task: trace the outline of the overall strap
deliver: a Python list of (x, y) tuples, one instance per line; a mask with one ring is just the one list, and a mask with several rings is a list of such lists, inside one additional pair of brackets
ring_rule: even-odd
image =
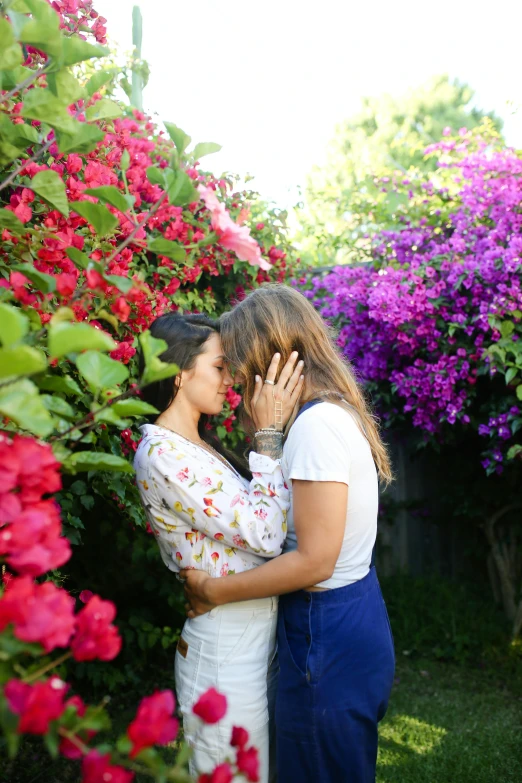
[(296, 419), (304, 412), (308, 409), (324, 401), (320, 399), (314, 399), (304, 404), (302, 408), (300, 410), (296, 417)]

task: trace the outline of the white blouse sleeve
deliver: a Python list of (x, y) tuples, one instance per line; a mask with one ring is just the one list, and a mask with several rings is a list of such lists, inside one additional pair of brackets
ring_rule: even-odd
[(250, 454), (250, 466), (253, 476), (249, 487), (216, 459), (189, 459), (187, 454), (180, 460), (177, 450), (159, 449), (148, 457), (148, 473), (160, 507), (164, 509), (167, 517), (173, 513), (191, 527), (191, 532), (170, 531), (162, 518), (155, 517), (155, 527), (165, 527), (171, 541), (177, 548), (180, 566), (194, 559), (194, 543), (205, 538), (222, 542), (235, 549), (245, 550), (267, 558), (275, 557), (281, 553), (287, 530), (286, 518), (290, 503), (290, 493), (284, 482), (280, 462), (256, 453)]

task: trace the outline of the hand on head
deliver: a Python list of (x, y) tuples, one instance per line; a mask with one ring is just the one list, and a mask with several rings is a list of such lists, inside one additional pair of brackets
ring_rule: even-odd
[(265, 378), (256, 375), (254, 393), (251, 404), (252, 410), (252, 416), (256, 429), (271, 428), (282, 429), (288, 421), (301, 394), (304, 382), (304, 376), (302, 375), (303, 361), (297, 361), (299, 354), (295, 350), (290, 356), (276, 382), (277, 372), (281, 358), (279, 353), (274, 354)]

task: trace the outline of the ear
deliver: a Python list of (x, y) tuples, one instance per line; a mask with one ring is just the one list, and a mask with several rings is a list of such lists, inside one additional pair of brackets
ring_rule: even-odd
[(178, 390), (182, 388), (183, 378), (182, 379), (183, 372), (181, 371), (175, 376), (174, 380), (174, 384), (175, 386)]

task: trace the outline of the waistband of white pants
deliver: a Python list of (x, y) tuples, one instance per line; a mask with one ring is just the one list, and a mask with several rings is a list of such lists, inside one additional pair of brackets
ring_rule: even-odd
[(208, 616), (215, 616), (220, 613), (245, 612), (251, 612), (257, 610), (269, 609), (273, 611), (277, 611), (278, 601), (277, 595), (272, 597), (262, 598), (230, 603), (218, 606), (211, 610), (208, 614)]

